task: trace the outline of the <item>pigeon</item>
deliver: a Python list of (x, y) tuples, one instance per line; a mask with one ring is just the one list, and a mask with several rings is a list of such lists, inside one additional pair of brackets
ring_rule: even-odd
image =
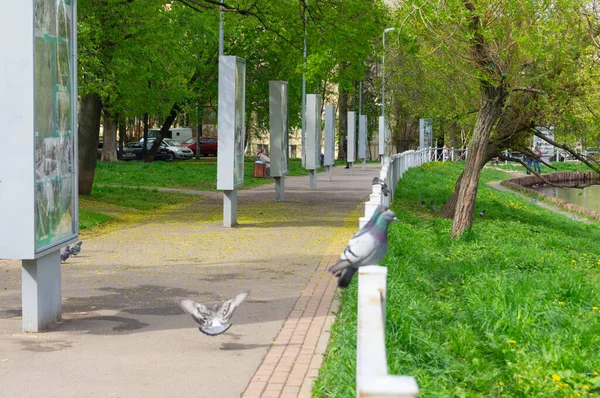
[(424, 206), (426, 205), (426, 201), (423, 197), (421, 200), (421, 205)]
[(484, 210), (479, 213), (479, 217), (484, 217), (486, 213), (486, 210)]
[(377, 177), (374, 177), (372, 183), (372, 185), (380, 185), (382, 194), (387, 197), (389, 194), (389, 189), (387, 185), (384, 181)]
[[(352, 239), (356, 238), (364, 234), (370, 230), (373, 226), (379, 217), (383, 212), (388, 210), (388, 207), (381, 205), (376, 208), (368, 222), (356, 233), (354, 234)], [(339, 287), (344, 288), (348, 286), (357, 270), (356, 268), (350, 267), (345, 268), (339, 273), (338, 284)]]
[(66, 247), (62, 252), (61, 250), (60, 257), (60, 261), (64, 263), (69, 258), (70, 254), (70, 246), (66, 246)]
[(533, 203), (537, 203), (537, 200), (535, 198), (531, 198), (531, 202)]
[[(351, 238), (344, 250), (340, 256), (340, 261), (331, 267), (329, 271), (336, 276), (338, 276), (338, 286), (342, 288), (348, 286), (352, 279), (353, 275), (360, 266), (373, 265), (379, 264), (386, 254), (388, 247), (388, 231), (390, 222), (398, 220), (393, 211), (388, 210), (382, 211), (377, 217), (374, 213), (374, 224), (368, 229), (364, 229)], [(348, 269), (355, 269), (353, 270), (344, 271)]]
[(78, 241), (73, 247), (71, 247), (69, 251), (71, 255), (76, 256), (80, 253), (82, 241)]
[(436, 209), (433, 203), (433, 200), (430, 204), (429, 209), (431, 211), (435, 211)]
[(181, 307), (185, 312), (190, 314), (195, 321), (200, 325), (199, 330), (203, 333), (210, 336), (215, 336), (224, 333), (233, 325), (229, 322), (235, 310), (246, 298), (250, 294), (249, 290), (239, 294), (223, 303), (214, 305), (212, 310), (204, 305), (188, 299), (180, 300), (179, 303)]

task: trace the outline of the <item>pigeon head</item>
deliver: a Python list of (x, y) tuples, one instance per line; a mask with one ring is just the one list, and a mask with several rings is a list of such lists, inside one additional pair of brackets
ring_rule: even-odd
[(392, 221), (398, 221), (398, 219), (393, 211), (387, 210), (386, 209), (379, 217), (376, 222), (376, 227), (387, 232), (389, 225)]

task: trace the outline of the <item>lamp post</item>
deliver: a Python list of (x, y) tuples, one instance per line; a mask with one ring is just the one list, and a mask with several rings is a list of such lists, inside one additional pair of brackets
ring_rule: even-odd
[(387, 138), (385, 135), (387, 134), (387, 124), (385, 120), (385, 37), (386, 33), (390, 32), (395, 30), (395, 28), (388, 28), (383, 31), (383, 44), (382, 67), (382, 98), (381, 100), (382, 104), (381, 108), (380, 129), (380, 135), (383, 134), (383, 137), (380, 137), (380, 142), (382, 142), (383, 150), (382, 163), (385, 156), (385, 149)]

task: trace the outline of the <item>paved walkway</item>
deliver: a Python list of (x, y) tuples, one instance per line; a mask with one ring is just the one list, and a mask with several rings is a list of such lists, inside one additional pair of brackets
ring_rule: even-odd
[[(316, 190), (310, 190), (308, 176), (286, 178), (286, 201), (275, 202), (274, 184), (238, 191), (238, 228), (222, 228), (222, 195), (199, 197), (190, 204), (168, 207), (156, 212), (151, 220), (143, 217), (119, 229), (110, 228), (99, 234), (81, 234), (84, 242), (81, 254), (62, 265), (63, 320), (44, 333), (28, 334), (21, 332), (20, 262), (0, 260), (0, 396), (19, 397), (309, 397), (312, 380), (317, 374), (327, 342), (336, 281), (325, 271), (336, 259), (349, 238), (357, 229), (364, 202), (371, 190), (371, 179), (378, 174), (379, 165), (371, 164), (364, 170), (355, 166), (352, 177), (344, 167), (333, 168), (333, 181), (328, 182), (325, 173), (318, 174)], [(233, 327), (223, 335), (211, 337), (201, 334), (192, 319), (178, 308), (177, 299), (186, 297), (209, 304), (222, 301), (246, 289), (253, 291), (233, 317)]]

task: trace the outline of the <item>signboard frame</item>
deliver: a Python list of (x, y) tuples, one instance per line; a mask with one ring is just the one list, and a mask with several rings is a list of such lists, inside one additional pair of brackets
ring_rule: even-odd
[(336, 106), (328, 103), (325, 107), (325, 123), (324, 146), (324, 166), (331, 166), (335, 164), (335, 136), (336, 114)]
[(269, 81), (269, 87), (270, 139), (270, 175), (273, 177), (281, 177), (286, 175), (289, 171), (289, 126), (288, 103), (288, 81)]

